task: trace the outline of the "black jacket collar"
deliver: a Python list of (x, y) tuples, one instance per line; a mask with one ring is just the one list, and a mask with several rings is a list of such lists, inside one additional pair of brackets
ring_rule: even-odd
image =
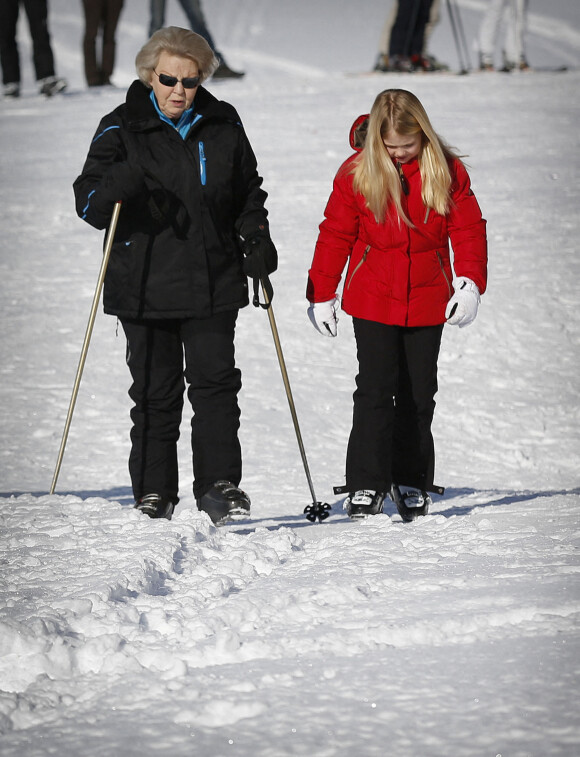
[[(126, 105), (129, 129), (138, 131), (159, 126), (162, 123), (150, 98), (150, 89), (139, 80), (135, 80), (129, 88), (126, 98)], [(225, 101), (220, 101), (201, 85), (196, 94), (194, 102), (195, 112), (201, 115), (203, 119), (216, 118), (231, 122), (238, 123), (240, 119), (234, 107)]]

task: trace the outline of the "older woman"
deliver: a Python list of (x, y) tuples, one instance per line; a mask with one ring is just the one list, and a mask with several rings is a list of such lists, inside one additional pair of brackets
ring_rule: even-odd
[(124, 103), (103, 118), (93, 139), (81, 174), (74, 183), (78, 216), (100, 230), (107, 227), (116, 201), (123, 202), (104, 286), (104, 310), (120, 319), (127, 338), (127, 361), (133, 381), (129, 394), (133, 402), (129, 468), (137, 508), (152, 518), (170, 518), (178, 501), (177, 445), (186, 383), (193, 412), (191, 437), (194, 478), (193, 488), (198, 507), (217, 524), (249, 515), (250, 499), (239, 487), (243, 470), (238, 435), (240, 413), (237, 397), (242, 381), (234, 360), (234, 335), (238, 310), (248, 304), (248, 277), (256, 278), (277, 268), (277, 252), (270, 238), (263, 190), (254, 155), (235, 108), (217, 99), (202, 86), (219, 64), (205, 39), (188, 30), (170, 26), (154, 33), (135, 58), (139, 79), (130, 86)]

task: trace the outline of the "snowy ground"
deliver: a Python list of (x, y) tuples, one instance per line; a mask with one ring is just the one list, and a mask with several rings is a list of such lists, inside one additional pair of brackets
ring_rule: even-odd
[[(206, 4), (213, 31), (231, 65), (248, 71), (244, 81), (209, 84), (211, 90), (237, 106), (255, 148), (270, 196), (271, 225), (282, 263), (274, 277), (275, 311), (317, 497), (333, 505), (329, 521), (311, 525), (301, 513), (310, 500), (266, 315), (248, 307), (239, 320), (238, 359), (244, 374), (243, 409), (244, 487), (253, 498), (252, 521), (217, 530), (194, 509), (185, 416), (181, 449), (182, 499), (172, 522), (152, 522), (133, 511), (127, 471), (129, 398), (123, 341), (112, 318), (98, 315), (56, 494), (48, 495), (100, 262), (101, 235), (76, 218), (71, 189), (100, 116), (117, 105), (133, 76), (132, 59), (145, 38), (147, 14), (143, 0), (126, 0), (119, 31), (118, 91), (85, 92), (80, 52), (82, 21), (66, 0), (51, 0), (51, 20), (58, 70), (70, 80), (70, 95), (45, 101), (34, 95), (25, 24), (20, 27), (26, 95), (16, 102), (0, 102), (2, 241), (0, 263), (0, 562), (0, 751), (4, 757), (81, 756), (379, 757), (576, 757), (580, 752), (580, 725), (576, 701), (580, 680), (579, 503), (579, 291), (580, 5), (574, 0), (531, 1), (529, 59), (536, 66), (569, 65), (567, 73), (382, 76), (345, 76), (371, 67), (387, 2), (220, 0)], [(354, 116), (367, 111), (378, 91), (391, 85), (410, 88), (422, 99), (437, 129), (468, 156), (475, 191), (490, 225), (490, 282), (476, 323), (468, 329), (445, 329), (436, 417), (437, 482), (448, 488), (429, 517), (403, 525), (392, 509), (361, 525), (347, 520), (331, 487), (342, 482), (356, 364), (349, 318), (341, 316), (338, 340), (319, 338), (306, 319), (304, 293), (307, 269), (334, 173), (348, 152), (347, 133)], [(433, 38), (432, 53), (458, 67), (446, 10)], [(480, 0), (460, 0), (466, 36), (472, 40), (486, 3)], [(169, 2), (168, 23), (185, 23), (177, 2)]]

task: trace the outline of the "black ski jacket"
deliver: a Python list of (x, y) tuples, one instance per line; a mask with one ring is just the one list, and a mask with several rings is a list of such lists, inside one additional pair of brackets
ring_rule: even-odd
[(81, 174), (74, 183), (77, 215), (99, 230), (109, 225), (115, 201), (123, 200), (104, 286), (104, 312), (127, 318), (206, 318), (217, 312), (241, 308), (248, 304), (248, 283), (242, 269), (243, 256), (240, 241), (259, 231), (268, 233), (267, 213), (264, 204), (267, 194), (261, 188), (262, 180), (257, 171), (256, 159), (235, 109), (200, 86), (194, 99), (195, 122), (184, 140), (175, 127), (161, 119), (150, 97), (150, 91), (141, 81), (135, 81), (128, 90), (126, 102), (102, 119), (92, 142)]

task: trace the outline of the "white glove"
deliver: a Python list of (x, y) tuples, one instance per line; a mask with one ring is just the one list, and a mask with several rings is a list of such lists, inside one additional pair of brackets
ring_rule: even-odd
[(338, 318), (336, 312), (338, 305), (338, 300), (336, 297), (329, 301), (314, 303), (309, 306), (308, 311), (308, 315), (315, 328), (323, 335), (333, 337), (337, 337), (337, 328)]
[(453, 281), (455, 293), (449, 301), (446, 308), (445, 315), (448, 324), (453, 325), (457, 325), (461, 328), (466, 326), (473, 322), (476, 317), (480, 300), (480, 294), (478, 288), (474, 282), (468, 278), (464, 277), (459, 277)]

